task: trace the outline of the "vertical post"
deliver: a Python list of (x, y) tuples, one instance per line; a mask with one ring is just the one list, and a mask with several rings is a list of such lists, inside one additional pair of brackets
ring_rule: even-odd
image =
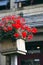
[(18, 65), (17, 55), (12, 55), (11, 58), (11, 65)]
[(1, 58), (0, 56), (0, 65), (6, 65), (6, 56), (4, 56), (0, 54)]
[(13, 9), (14, 8), (14, 4), (16, 3), (14, 3), (15, 1), (16, 0), (11, 0), (10, 3), (10, 9)]

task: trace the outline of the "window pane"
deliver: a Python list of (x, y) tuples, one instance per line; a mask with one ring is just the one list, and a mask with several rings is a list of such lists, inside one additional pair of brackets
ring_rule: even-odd
[(40, 59), (36, 59), (36, 62), (35, 59), (28, 59), (26, 60), (21, 60), (21, 65), (40, 65)]
[(21, 1), (22, 3), (23, 8), (25, 6), (33, 5), (40, 4), (42, 4), (43, 2), (43, 0), (19, 0), (15, 0), (15, 2), (20, 2)]
[(0, 10), (9, 9), (10, 9), (10, 0), (0, 0)]

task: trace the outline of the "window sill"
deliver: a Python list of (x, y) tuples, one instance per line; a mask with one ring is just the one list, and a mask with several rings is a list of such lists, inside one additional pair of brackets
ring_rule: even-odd
[(16, 9), (16, 14), (20, 14), (18, 13), (23, 12), (25, 14), (35, 15), (38, 14), (43, 13), (43, 4), (39, 4), (41, 5), (37, 5), (27, 6), (20, 9), (21, 8), (16, 8), (15, 11)]

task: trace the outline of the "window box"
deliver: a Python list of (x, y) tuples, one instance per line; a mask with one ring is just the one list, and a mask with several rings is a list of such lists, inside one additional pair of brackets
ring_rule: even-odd
[(11, 40), (4, 41), (3, 43), (0, 43), (1, 47), (1, 50), (2, 54), (6, 55), (11, 54), (17, 53), (22, 54), (26, 54), (27, 50), (26, 52), (25, 45), (25, 41), (22, 39), (18, 39), (14, 42), (9, 41)]

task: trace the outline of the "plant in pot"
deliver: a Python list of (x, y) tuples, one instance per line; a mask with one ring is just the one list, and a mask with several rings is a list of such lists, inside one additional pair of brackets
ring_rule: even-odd
[(37, 28), (34, 27), (30, 27), (28, 24), (27, 26), (25, 19), (23, 17), (19, 16), (11, 15), (13, 16), (9, 15), (11, 16), (7, 16), (3, 17), (1, 21), (0, 22), (0, 41), (4, 41), (3, 42), (7, 40), (8, 40), (12, 41), (10, 40), (15, 41), (16, 40), (18, 50), (24, 51), (23, 50), (23, 48), (25, 52), (25, 46), (24, 48), (25, 44), (24, 44), (26, 40), (30, 40), (34, 37), (32, 36), (37, 33)]

